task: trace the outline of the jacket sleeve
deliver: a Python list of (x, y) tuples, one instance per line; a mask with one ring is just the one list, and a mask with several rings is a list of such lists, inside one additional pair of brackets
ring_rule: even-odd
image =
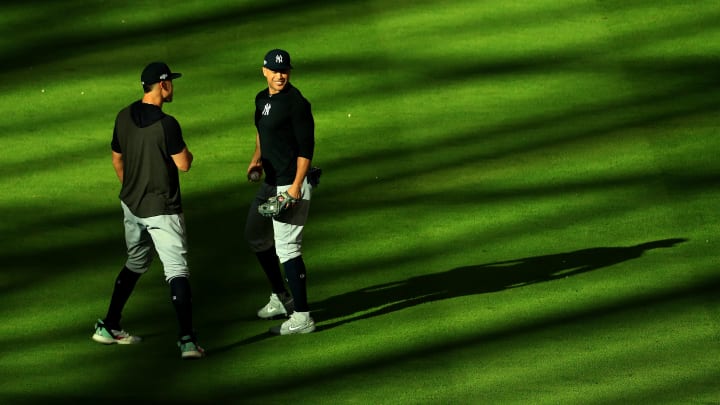
[(315, 141), (314, 138), (314, 121), (310, 104), (307, 100), (303, 99), (303, 102), (298, 105), (293, 111), (292, 116), (292, 121), (295, 137), (298, 145), (299, 153), (299, 157), (303, 157), (312, 160), (314, 152)]

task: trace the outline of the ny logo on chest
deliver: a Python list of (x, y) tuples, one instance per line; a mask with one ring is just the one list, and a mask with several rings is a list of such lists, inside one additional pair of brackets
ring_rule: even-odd
[(270, 103), (266, 103), (263, 109), (262, 114), (264, 116), (269, 116), (271, 107), (272, 107)]

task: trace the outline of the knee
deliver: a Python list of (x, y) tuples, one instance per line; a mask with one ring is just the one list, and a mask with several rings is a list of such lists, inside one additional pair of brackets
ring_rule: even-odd
[(141, 275), (147, 272), (151, 264), (152, 260), (136, 260), (128, 259), (125, 264), (125, 268), (134, 273), (140, 274)]
[(256, 253), (261, 252), (263, 252), (271, 249), (274, 245), (274, 241), (270, 240), (263, 240), (258, 239), (254, 240), (248, 240), (248, 243), (252, 251)]
[(301, 249), (301, 245), (298, 243), (294, 243), (291, 244), (276, 245), (276, 249), (277, 255), (281, 263), (285, 263), (298, 257), (302, 255)]
[(260, 231), (254, 228), (246, 228), (244, 234), (245, 239), (249, 246), (253, 252), (260, 252), (265, 251), (271, 248), (275, 245), (273, 238), (265, 236), (265, 232)]

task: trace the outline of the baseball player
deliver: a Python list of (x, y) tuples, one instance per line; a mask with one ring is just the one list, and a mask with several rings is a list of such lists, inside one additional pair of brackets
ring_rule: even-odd
[[(279, 316), (289, 316), (288, 320), (278, 326), (271, 328), (271, 332), (282, 335), (308, 333), (315, 330), (315, 324), (309, 313), (306, 285), (306, 270), (301, 251), (303, 229), (309, 212), (312, 188), (306, 177), (310, 169), (314, 151), (314, 121), (310, 104), (290, 82), (291, 65), (290, 56), (285, 50), (273, 49), (265, 55), (262, 70), (268, 85), (255, 96), (256, 147), (247, 170), (249, 180), (254, 172), (264, 171), (265, 177), (250, 207), (245, 228), (245, 235), (269, 281), (272, 292), (268, 303), (256, 313), (260, 318), (269, 319)], [(262, 215), (269, 199), (275, 209), (269, 216)], [(287, 291), (281, 272), (282, 263), (291, 295)]]
[(140, 343), (141, 339), (126, 332), (120, 326), (121, 313), (139, 277), (147, 271), (153, 259), (153, 247), (163, 264), (165, 278), (169, 285), (172, 302), (176, 311), (179, 327), (179, 338), (178, 345), (183, 359), (199, 358), (204, 356), (204, 350), (197, 344), (192, 324), (192, 310), (187, 257), (187, 245), (178, 171), (189, 171), (194, 157), (183, 140), (181, 129), (176, 119), (162, 111), (163, 104), (172, 101), (174, 92), (173, 81), (182, 75), (172, 72), (164, 62), (154, 62), (147, 65), (140, 76), (144, 92), (142, 99), (133, 103), (119, 112), (116, 119), (111, 145), (113, 166), (122, 185), (119, 195), (124, 216), (125, 237), (127, 248), (127, 261), (117, 277), (106, 317), (96, 323), (93, 340), (105, 344), (129, 344)]

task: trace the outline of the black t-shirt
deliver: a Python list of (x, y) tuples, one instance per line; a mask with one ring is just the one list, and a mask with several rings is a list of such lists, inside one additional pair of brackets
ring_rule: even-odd
[(161, 107), (137, 101), (119, 112), (117, 116), (111, 146), (112, 150), (123, 155), (124, 172), (120, 198), (136, 216), (144, 218), (154, 216), (182, 213), (182, 207), (178, 171), (171, 156), (181, 152), (185, 147), (180, 126), (175, 118), (162, 112)]
[(295, 178), (297, 167), (297, 158), (301, 157), (312, 160), (314, 151), (314, 122), (310, 104), (295, 87), (288, 83), (285, 89), (278, 94), (270, 95), (268, 89), (264, 89), (257, 94), (255, 100), (255, 124), (259, 134), (263, 165), (266, 183), (273, 185), (287, 185), (292, 184)]

